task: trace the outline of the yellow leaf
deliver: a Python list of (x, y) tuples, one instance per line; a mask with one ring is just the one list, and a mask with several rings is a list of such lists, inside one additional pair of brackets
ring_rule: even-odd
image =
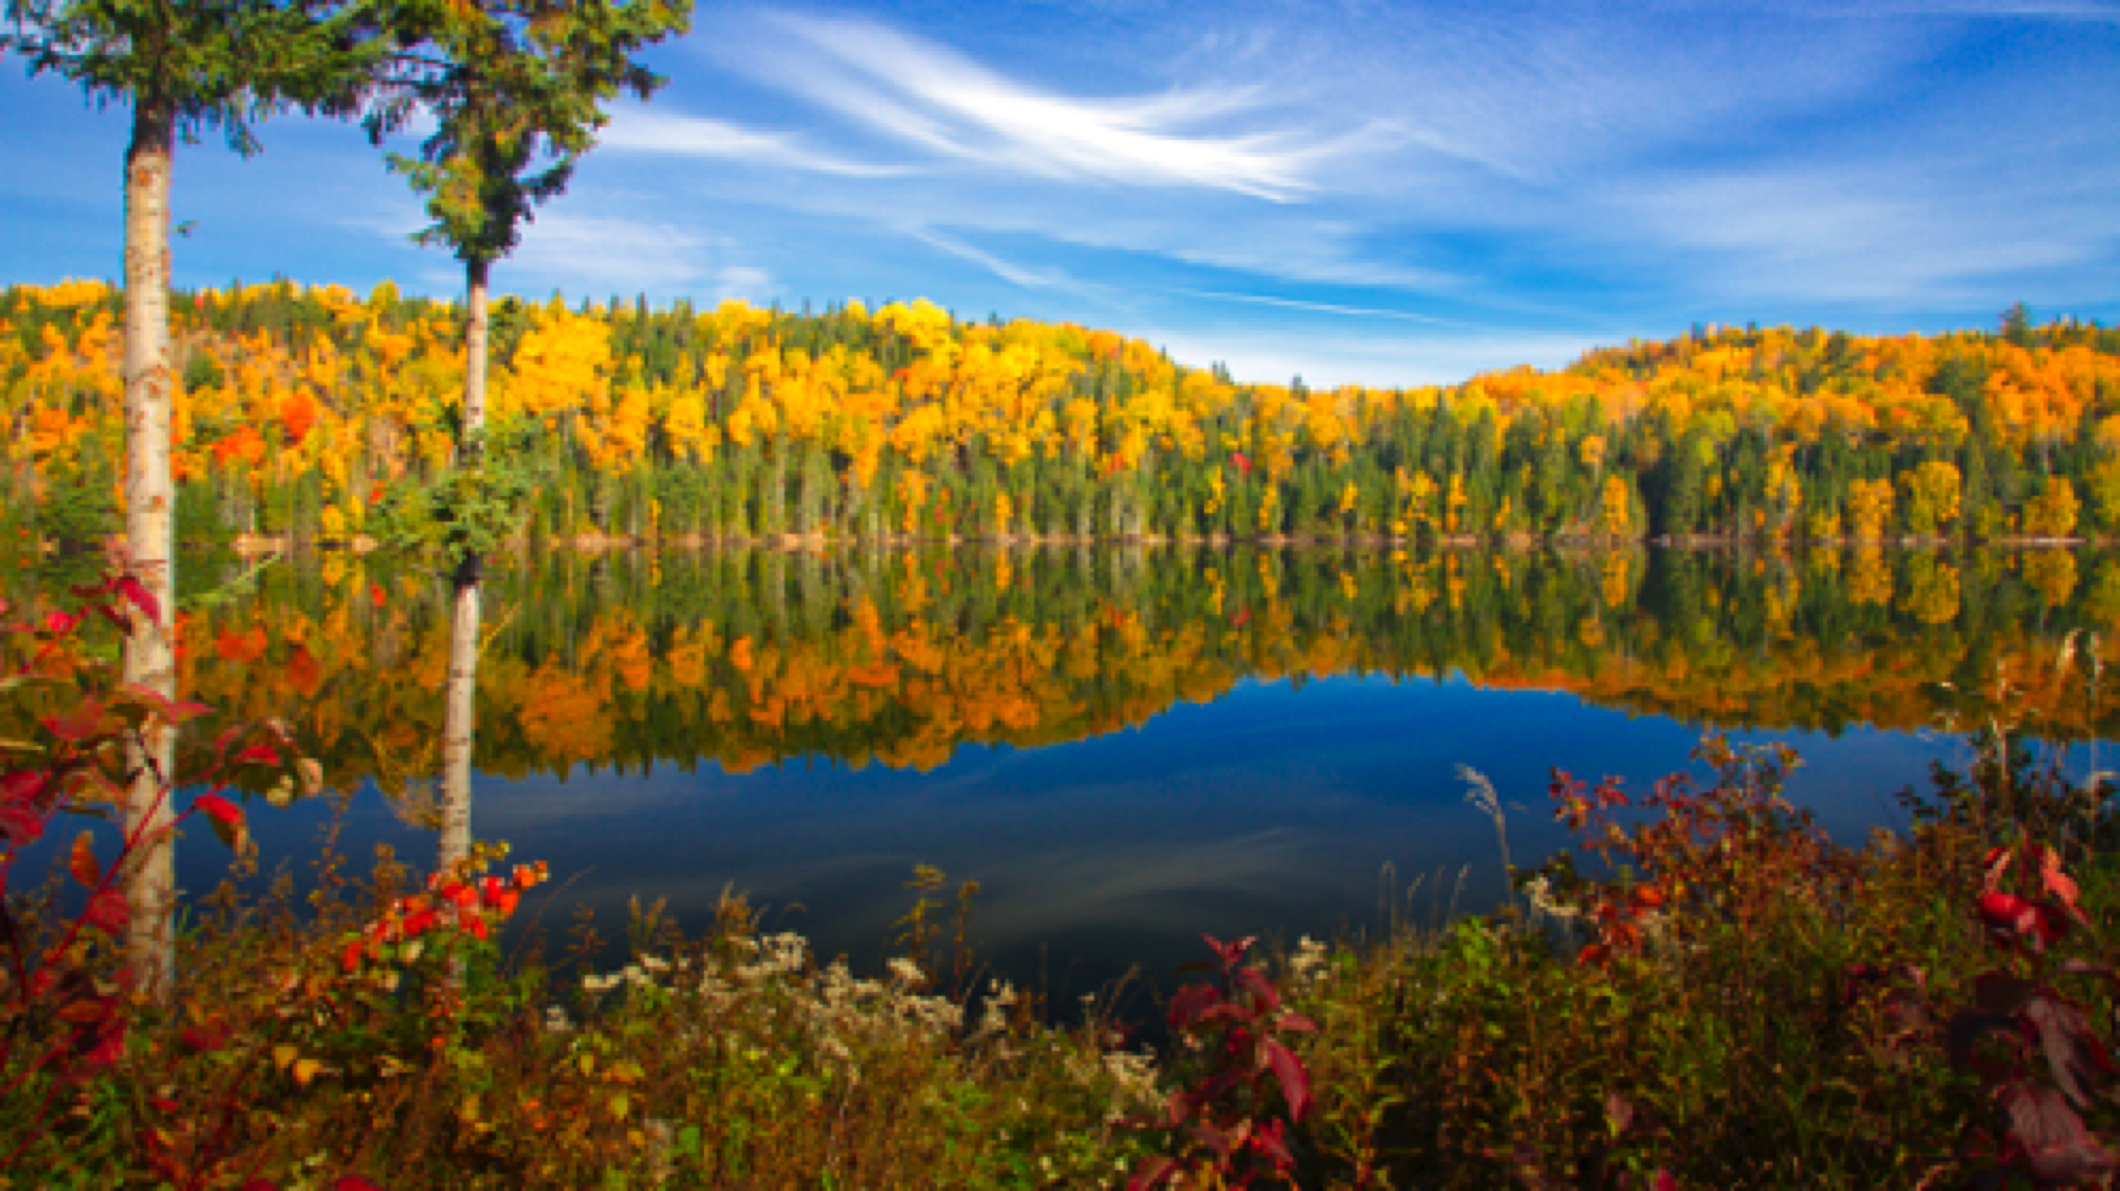
[(305, 1058), (293, 1062), (292, 1072), (298, 1084), (305, 1086), (312, 1081), (322, 1069), (322, 1064), (318, 1060)]
[(274, 1061), (277, 1068), (284, 1070), (297, 1059), (299, 1052), (295, 1046), (283, 1044), (275, 1047), (273, 1053)]

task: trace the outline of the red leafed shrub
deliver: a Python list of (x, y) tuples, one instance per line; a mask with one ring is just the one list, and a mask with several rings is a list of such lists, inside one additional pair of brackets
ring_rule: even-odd
[(1137, 1124), (1166, 1131), (1174, 1151), (1143, 1160), (1128, 1183), (1130, 1191), (1173, 1184), (1194, 1185), (1192, 1176), (1205, 1172), (1220, 1185), (1246, 1186), (1261, 1176), (1288, 1182), (1295, 1165), (1289, 1130), (1306, 1116), (1313, 1101), (1309, 1073), (1281, 1036), (1317, 1029), (1307, 1016), (1282, 1009), (1279, 993), (1261, 970), (1243, 963), (1255, 940), (1247, 938), (1227, 943), (1206, 936), (1220, 967), (1212, 981), (1189, 984), (1173, 997), (1166, 1016), (1183, 1066), (1193, 1068), (1170, 1097), (1163, 1115)]
[(1974, 909), (2002, 963), (1973, 979), (1972, 1002), (1950, 1018), (1946, 1033), (1951, 1063), (1979, 1078), (2004, 1119), (2000, 1146), (1978, 1133), (1969, 1141), (1969, 1156), (1992, 1158), (1994, 1175), (2020, 1171), (2041, 1186), (2105, 1185), (2120, 1169), (2120, 1157), (2087, 1127), (2082, 1114), (2112, 1093), (2120, 1075), (2109, 1037), (2092, 1026), (2085, 999), (2064, 992), (2063, 979), (2098, 994), (2110, 1030), (2112, 994), (2120, 979), (2107, 964), (2055, 954), (2054, 947), (2090, 921), (2079, 906), (2079, 891), (2054, 848), (2036, 842), (1991, 849), (1986, 858), (1985, 886)]
[[(63, 814), (112, 818), (138, 775), (132, 767), (150, 729), (192, 722), (210, 710), (119, 679), (83, 638), (99, 619), (127, 631), (137, 617), (159, 622), (162, 609), (135, 576), (121, 573), (71, 591), (82, 611), (51, 611), (32, 621), (0, 625), (0, 694), (8, 700), (9, 739), (0, 744), (0, 1099), (44, 1086), (27, 1131), (33, 1137), (48, 1124), (63, 1095), (122, 1059), (141, 1004), (123, 956), (135, 913), (126, 879), (135, 857), (166, 842), (163, 836), (202, 811), (222, 839), (239, 851), (249, 846), (244, 812), (225, 795), (239, 778), (272, 777), (313, 786), (317, 775), (312, 763), (294, 760), (284, 731), (274, 725), (228, 729), (182, 773), (161, 775), (152, 795), (159, 802), (191, 788), (190, 805), (150, 835), (145, 827), (155, 816), (141, 814), (108, 863), (98, 856), (92, 832), (80, 833), (67, 855), (66, 871), (81, 888), (81, 907), (44, 946), (19, 918), (12, 882), (24, 851), (45, 837)], [(190, 1037), (197, 1049), (217, 1049), (226, 1039), (202, 1029)]]

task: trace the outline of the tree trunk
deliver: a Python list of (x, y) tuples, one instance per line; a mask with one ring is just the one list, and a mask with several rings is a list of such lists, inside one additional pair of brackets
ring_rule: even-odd
[[(137, 620), (124, 648), (123, 677), (173, 699), (177, 696), (173, 630), (175, 612), (174, 505), (170, 461), (174, 379), (170, 364), (168, 293), (170, 282), (168, 231), (174, 132), (173, 110), (167, 103), (141, 97), (135, 104), (134, 125), (125, 165), (124, 403), (126, 434), (126, 536), (133, 567), (161, 610), (155, 624)], [(135, 775), (125, 796), (124, 819), (128, 839), (144, 841), (125, 880), (130, 912), (127, 959), (134, 979), (150, 996), (167, 1000), (175, 980), (173, 818), (176, 730), (168, 724), (152, 724), (128, 754), (128, 767)]]
[[(479, 557), (467, 554), (455, 568), (449, 669), (446, 682), (443, 735), (442, 818), (437, 867), (445, 868), (469, 856), (471, 846), (471, 784), (476, 712), (476, 679), (481, 621)], [(481, 467), (487, 364), (487, 309), (489, 262), (482, 259), (467, 260), (467, 307), (465, 384), (457, 467)]]
[(479, 462), (474, 456), (483, 448), (479, 440), (484, 428), (488, 353), (488, 282), (490, 263), (482, 258), (466, 261), (467, 283), (466, 365), (462, 417), (463, 442), (459, 450), (459, 466), (476, 466)]
[(476, 675), (481, 624), (481, 596), (475, 560), (468, 560), (457, 572), (452, 613), (450, 659), (446, 683), (443, 737), (443, 769), (438, 867), (445, 868), (467, 857), (471, 849), (471, 784), (474, 752)]

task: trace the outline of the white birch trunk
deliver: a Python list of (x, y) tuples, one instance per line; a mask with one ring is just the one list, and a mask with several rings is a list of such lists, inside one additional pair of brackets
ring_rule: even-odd
[[(472, 845), (471, 798), (476, 709), (476, 677), (481, 619), (478, 557), (463, 558), (454, 577), (450, 661), (445, 694), (441, 801), (442, 821), (438, 851), (439, 867), (446, 868), (468, 856)], [(466, 262), (467, 278), (466, 364), (458, 467), (480, 467), (487, 368), (487, 295), (489, 263), (477, 259)]]
[[(134, 567), (161, 609), (157, 624), (137, 623), (124, 649), (123, 676), (173, 699), (177, 695), (173, 629), (175, 612), (174, 501), (170, 462), (174, 386), (169, 337), (169, 207), (174, 137), (173, 111), (167, 104), (143, 98), (137, 101), (125, 169), (124, 415), (126, 431), (126, 537)], [(128, 837), (148, 843), (132, 859), (125, 890), (129, 901), (128, 956), (133, 979), (152, 996), (166, 1000), (173, 992), (175, 976), (174, 917), (175, 887), (173, 821), (176, 730), (157, 724), (129, 754), (128, 763), (135, 776), (126, 794), (123, 818)]]
[(455, 589), (452, 612), (450, 657), (445, 696), (440, 840), (438, 850), (438, 867), (446, 868), (468, 856), (472, 845), (471, 800), (476, 704), (476, 678), (481, 620), (480, 588), (475, 576), (467, 582), (460, 576)]

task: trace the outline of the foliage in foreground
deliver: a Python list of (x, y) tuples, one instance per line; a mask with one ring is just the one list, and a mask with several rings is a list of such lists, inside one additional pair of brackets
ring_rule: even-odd
[[(386, 852), (362, 887), (327, 859), (305, 898), (287, 880), (261, 904), (218, 893), (184, 932), (175, 1006), (132, 995), (122, 968), (123, 903), (107, 896), (123, 866), (76, 853), (69, 867), (88, 895), (8, 893), (5, 1050), (0, 1052), (0, 1173), (49, 1186), (301, 1187), (524, 1186), (1401, 1186), (1650, 1187), (2107, 1185), (2115, 1174), (2112, 1039), (2117, 822), (2104, 800), (1991, 731), (1976, 765), (1905, 798), (1913, 829), (1851, 849), (1830, 842), (1779, 794), (1792, 754), (1704, 745), (1705, 777), (1668, 777), (1644, 797), (1556, 772), (1550, 795), (1608, 874), (1591, 880), (1566, 856), (1523, 878), (1520, 905), (1434, 933), (1403, 932), (1368, 946), (1304, 944), (1272, 970), (1250, 960), (1248, 942), (1218, 945), (1214, 979), (1173, 996), (1169, 1058), (1118, 1050), (1106, 1012), (1058, 1030), (1011, 988), (965, 998), (963, 963), (935, 958), (927, 876), (906, 927), (909, 956), (874, 981), (817, 960), (798, 937), (761, 935), (747, 906), (729, 899), (705, 935), (687, 942), (656, 908), (634, 913), (632, 965), (607, 976), (498, 952), (492, 930), (544, 876), (538, 865), (486, 876), (506, 850), (490, 847), (422, 885)], [(6, 690), (55, 703), (9, 750), (1, 822), (9, 875), (28, 840), (123, 776), (120, 742), (150, 717), (200, 714), (104, 686), (71, 621), (47, 620), (9, 638), (29, 650)], [(311, 780), (302, 764), (239, 733), (220, 738), (220, 764), (240, 778)], [(92, 594), (117, 618), (156, 614), (116, 580)], [(241, 843), (234, 804), (193, 799)], [(585, 923), (575, 954), (598, 952)]]
[(2115, 821), (2102, 799), (1991, 735), (1970, 775), (1938, 774), (1934, 795), (1902, 794), (1915, 819), (1909, 836), (1879, 832), (1860, 850), (1834, 845), (1779, 796), (1793, 754), (1703, 746), (1712, 781), (1667, 778), (1637, 805), (1614, 780), (1592, 786), (1557, 771), (1551, 791), (1558, 811), (1613, 868), (1610, 880), (1585, 881), (1566, 856), (1521, 879), (1522, 904), (1433, 936), (1297, 956), (1292, 1000), (1321, 1026), (1308, 1055), (1319, 1100), (1311, 1141), (1317, 1185), (1534, 1187), (2103, 1186), (2112, 1178), (2114, 952), (2108, 937), (2120, 875), (2109, 853)]

